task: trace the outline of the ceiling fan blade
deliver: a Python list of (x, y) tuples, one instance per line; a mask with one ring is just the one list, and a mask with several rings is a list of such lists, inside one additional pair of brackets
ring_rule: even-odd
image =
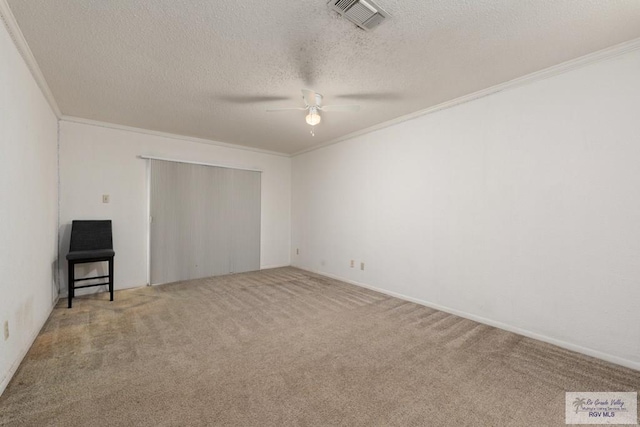
[(338, 95), (334, 97), (338, 99), (353, 100), (357, 101), (361, 100), (382, 101), (393, 101), (402, 99), (405, 97), (402, 93), (396, 92), (374, 92), (370, 93), (353, 93)]
[(268, 109), (265, 111), (270, 112), (289, 111), (294, 110), (301, 111), (305, 111), (308, 109), (303, 107), (297, 108), (294, 107), (290, 108), (274, 108)]
[(358, 105), (326, 105), (328, 106), (323, 106), (318, 108), (322, 111), (342, 111), (346, 112), (349, 111), (354, 112), (359, 111), (361, 107)]
[(307, 106), (316, 106), (317, 104), (316, 100), (317, 98), (316, 94), (317, 95), (314, 91), (307, 89), (302, 89), (303, 98)]
[(261, 102), (274, 102), (278, 101), (291, 100), (291, 97), (275, 96), (263, 96), (259, 95), (255, 96), (245, 95), (223, 95), (216, 98), (223, 101), (236, 104), (251, 104)]

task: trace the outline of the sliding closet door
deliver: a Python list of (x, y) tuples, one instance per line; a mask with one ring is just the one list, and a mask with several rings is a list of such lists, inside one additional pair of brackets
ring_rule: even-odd
[(151, 216), (150, 241), (151, 284), (156, 284), (260, 269), (260, 173), (216, 167), (157, 160), (151, 160)]
[(231, 221), (232, 243), (230, 249), (231, 271), (236, 272), (251, 271), (258, 270), (260, 266), (261, 187), (261, 174), (257, 172), (233, 169), (228, 169), (231, 175), (231, 199), (230, 203), (233, 214)]

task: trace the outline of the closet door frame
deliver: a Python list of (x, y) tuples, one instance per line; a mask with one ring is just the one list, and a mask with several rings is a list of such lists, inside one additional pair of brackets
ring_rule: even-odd
[[(145, 160), (146, 166), (146, 199), (147, 203), (146, 218), (147, 227), (146, 240), (147, 254), (146, 258), (147, 266), (147, 286), (151, 286), (156, 284), (151, 283), (151, 228), (152, 224), (151, 207), (151, 180), (152, 160), (156, 160), (197, 165), (215, 167), (242, 171), (246, 171), (262, 173), (261, 169), (242, 167), (232, 165), (215, 163), (210, 163), (186, 160), (144, 155), (140, 155), (139, 158)], [(259, 195), (260, 213), (260, 227), (262, 222), (262, 175), (259, 180), (260, 184)], [(258, 245), (259, 245), (259, 260), (262, 256), (261, 249), (262, 232), (260, 228)]]

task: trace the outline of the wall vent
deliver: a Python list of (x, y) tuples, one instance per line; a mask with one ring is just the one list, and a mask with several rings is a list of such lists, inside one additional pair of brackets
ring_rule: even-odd
[(348, 19), (361, 28), (368, 31), (375, 28), (386, 19), (391, 16), (380, 7), (370, 0), (329, 0), (328, 4), (330, 8), (334, 10), (344, 17)]

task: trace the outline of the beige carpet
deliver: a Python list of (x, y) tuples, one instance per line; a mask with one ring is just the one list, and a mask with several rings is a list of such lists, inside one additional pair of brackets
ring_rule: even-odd
[(71, 311), (60, 301), (0, 401), (0, 425), (51, 426), (177, 426), (181, 425), (296, 426), (529, 426), (564, 425), (564, 391), (640, 391), (640, 373), (438, 311), (295, 269), (283, 268), (117, 292), (115, 302), (109, 303), (105, 295), (77, 298)]

